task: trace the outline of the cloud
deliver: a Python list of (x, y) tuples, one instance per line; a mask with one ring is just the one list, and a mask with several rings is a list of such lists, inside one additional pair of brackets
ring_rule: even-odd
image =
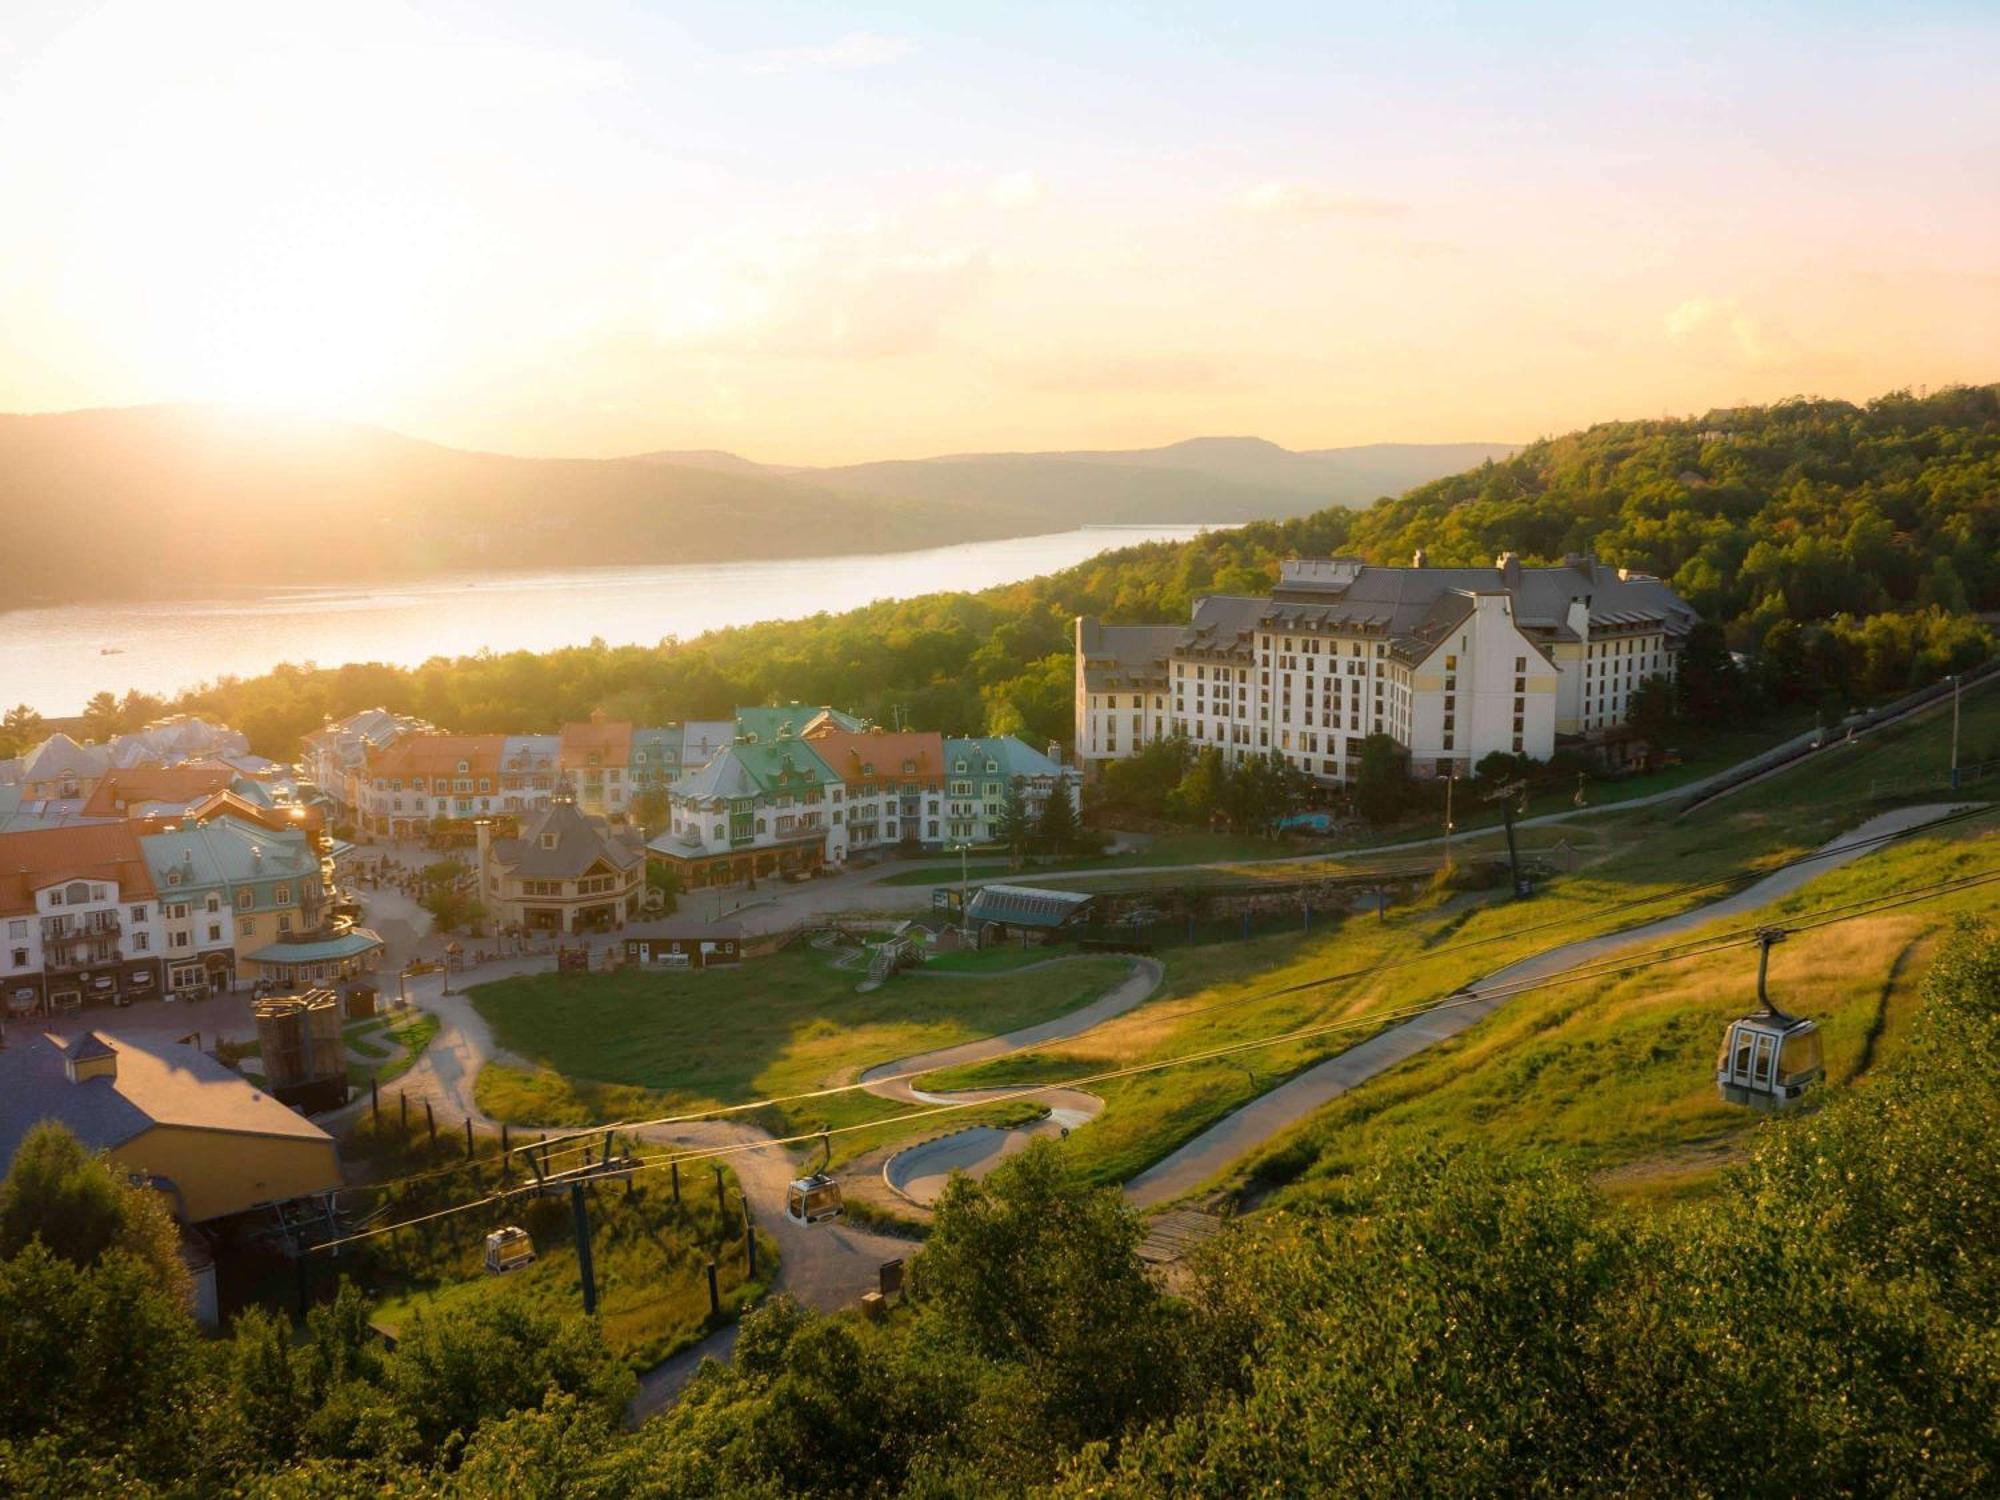
[(987, 192), (988, 202), (997, 208), (1012, 209), (1032, 207), (1042, 202), (1047, 195), (1047, 185), (1037, 172), (1030, 170), (1022, 170), (997, 176), (989, 186)]
[(1404, 217), (1409, 211), (1409, 205), (1394, 200), (1333, 194), (1307, 184), (1274, 180), (1252, 187), (1239, 197), (1239, 207), (1250, 213), (1299, 218), (1328, 217), (1359, 219), (1383, 219)]
[(1668, 312), (1663, 323), (1669, 339), (1679, 345), (1748, 366), (1767, 367), (1795, 362), (1804, 353), (1797, 341), (1782, 328), (1744, 312), (1734, 299), (1701, 297), (1687, 298)]
[(754, 73), (766, 75), (855, 71), (891, 65), (915, 51), (915, 43), (907, 38), (867, 32), (851, 32), (823, 45), (769, 50), (749, 55), (749, 69)]

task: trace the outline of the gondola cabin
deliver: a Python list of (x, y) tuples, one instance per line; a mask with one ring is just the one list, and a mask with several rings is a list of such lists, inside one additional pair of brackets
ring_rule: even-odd
[(508, 1226), (488, 1234), (485, 1239), (484, 1270), (490, 1274), (502, 1274), (523, 1268), (534, 1263), (537, 1257), (533, 1243), (526, 1230), (517, 1226)]
[(1814, 1022), (1780, 1015), (1758, 1015), (1737, 1020), (1728, 1028), (1717, 1064), (1717, 1079), (1720, 1096), (1727, 1102), (1765, 1109), (1783, 1108), (1798, 1099), (1807, 1087), (1823, 1078), (1821, 1039)]
[(1760, 951), (1757, 990), (1760, 1011), (1733, 1022), (1726, 1030), (1715, 1069), (1719, 1094), (1727, 1102), (1762, 1109), (1781, 1109), (1793, 1103), (1824, 1074), (1821, 1040), (1815, 1022), (1789, 1015), (1770, 1002), (1767, 990), (1769, 949), (1786, 936), (1781, 929), (1768, 929), (1759, 934)]
[(791, 1182), (786, 1201), (786, 1216), (798, 1224), (810, 1226), (840, 1218), (843, 1212), (841, 1189), (837, 1180), (822, 1172)]

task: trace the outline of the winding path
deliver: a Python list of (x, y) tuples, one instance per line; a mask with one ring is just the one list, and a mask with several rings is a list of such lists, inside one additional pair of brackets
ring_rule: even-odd
[[(1011, 1096), (1016, 1090), (1003, 1088), (934, 1093), (918, 1089), (908, 1076), (979, 1062), (1081, 1034), (1136, 1007), (1156, 992), (1165, 977), (1161, 963), (1149, 957), (1132, 957), (1129, 975), (1093, 1002), (1048, 1021), (1006, 1033), (881, 1064), (862, 1073), (859, 1080), (876, 1096), (901, 1102), (927, 1104), (964, 1103)], [(1102, 1111), (1104, 1101), (1083, 1091), (1062, 1089), (1036, 1096), (1050, 1110), (1047, 1117), (1026, 1127), (1007, 1130), (979, 1124), (895, 1153), (883, 1166), (883, 1179), (893, 1191), (923, 1206), (933, 1203), (955, 1170), (981, 1176), (1005, 1157), (1021, 1150), (1036, 1136), (1058, 1134), (1086, 1123)], [(956, 977), (947, 973), (924, 976), (942, 979)], [(1063, 957), (1048, 964), (1074, 961)]]
[[(1206, 1184), (1242, 1157), (1341, 1095), (1441, 1041), (1460, 1034), (1507, 1002), (1502, 994), (1471, 1004), (1421, 1015), (1393, 1027), (1308, 1070), (1222, 1119), (1127, 1184), (1126, 1197), (1136, 1207), (1148, 1207), (1176, 1199)], [(1464, 989), (1475, 997), (1498, 986), (1541, 977), (1639, 944), (1691, 931), (1718, 920), (1749, 913), (1789, 895), (1807, 883), (1878, 848), (1867, 840), (1916, 828), (1966, 804), (1906, 807), (1882, 814), (1823, 845), (1817, 859), (1783, 868), (1730, 896), (1674, 916), (1555, 947), (1497, 970)]]

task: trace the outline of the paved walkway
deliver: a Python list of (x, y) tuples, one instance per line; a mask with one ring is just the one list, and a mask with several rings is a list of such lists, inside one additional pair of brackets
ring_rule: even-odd
[[(1237, 1161), (1351, 1089), (1444, 1040), (1460, 1034), (1507, 1002), (1500, 994), (1471, 1004), (1421, 1015), (1392, 1028), (1312, 1068), (1224, 1118), (1127, 1184), (1127, 1200), (1142, 1209), (1173, 1200), (1204, 1186)], [(1920, 826), (1965, 804), (1906, 807), (1875, 817), (1822, 847), (1820, 858), (1780, 870), (1735, 894), (1681, 914), (1620, 931), (1565, 944), (1507, 966), (1465, 988), (1475, 997), (1502, 985), (1539, 978), (1642, 943), (1652, 943), (1767, 906), (1822, 875), (1872, 851), (1871, 838)]]
[[(1133, 957), (1127, 977), (1095, 1001), (1049, 1021), (1008, 1033), (892, 1061), (864, 1071), (859, 1080), (878, 1096), (907, 1103), (928, 1104), (966, 1103), (1010, 1097), (1016, 1090), (1004, 1088), (939, 1092), (919, 1090), (909, 1076), (982, 1061), (1081, 1034), (1139, 1005), (1157, 991), (1165, 976), (1161, 963), (1149, 957)], [(1050, 1111), (1045, 1118), (1018, 1129), (972, 1126), (894, 1153), (883, 1165), (883, 1180), (893, 1191), (924, 1207), (934, 1203), (955, 1171), (981, 1177), (1037, 1137), (1059, 1135), (1093, 1120), (1104, 1108), (1102, 1099), (1083, 1091), (1063, 1089), (1035, 1096)], [(973, 976), (919, 973), (922, 977), (944, 979)], [(1065, 957), (1049, 964), (1076, 961)]]

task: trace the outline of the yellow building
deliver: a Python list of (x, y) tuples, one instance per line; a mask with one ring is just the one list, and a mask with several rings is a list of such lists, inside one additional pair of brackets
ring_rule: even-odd
[(129, 1038), (93, 1031), (68, 1040), (52, 1034), (14, 1035), (0, 1055), (0, 1167), (10, 1163), (23, 1137), (40, 1120), (53, 1120), (69, 1129), (81, 1142), (165, 1195), (177, 1220), (195, 1225), (269, 1205), (333, 1192), (342, 1185), (337, 1150), (329, 1134), (192, 1045)]

